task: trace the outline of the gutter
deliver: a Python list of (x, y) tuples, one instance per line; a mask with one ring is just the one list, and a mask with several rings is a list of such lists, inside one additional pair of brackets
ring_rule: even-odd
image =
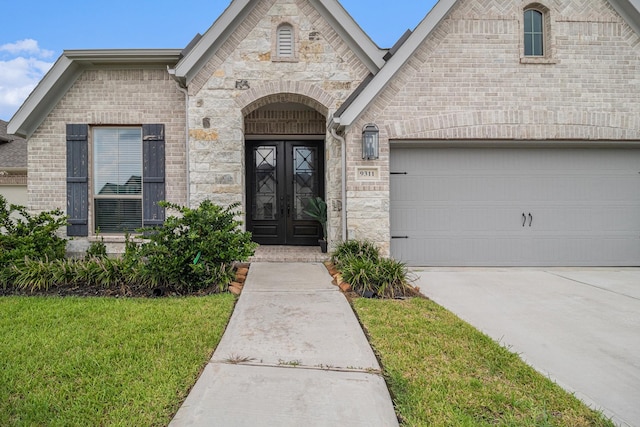
[(172, 69), (167, 66), (167, 72), (175, 81), (179, 90), (184, 93), (185, 99), (185, 149), (186, 171), (186, 206), (190, 207), (190, 156), (189, 133), (189, 94), (182, 80), (176, 76), (175, 69)]

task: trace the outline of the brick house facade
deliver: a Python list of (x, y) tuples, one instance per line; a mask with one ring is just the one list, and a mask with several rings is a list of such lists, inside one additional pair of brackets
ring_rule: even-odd
[[(194, 206), (207, 198), (224, 205), (240, 202), (247, 226), (263, 244), (307, 244), (318, 237), (318, 227), (302, 213), (309, 196), (325, 197), (329, 207), (329, 243), (355, 238), (373, 240), (387, 253), (417, 265), (637, 265), (640, 261), (640, 196), (636, 192), (640, 168), (640, 93), (637, 89), (640, 45), (640, 13), (631, 0), (558, 0), (538, 2), (497, 0), (440, 0), (414, 30), (391, 49), (377, 48), (336, 0), (234, 0), (208, 31), (182, 50), (66, 51), (9, 124), (11, 132), (29, 138), (29, 205), (32, 210), (78, 207), (79, 222), (86, 221), (86, 230), (72, 240), (72, 250), (80, 251), (96, 235), (98, 190), (93, 183), (97, 162), (95, 129), (163, 125), (163, 200)], [(87, 125), (86, 180), (76, 186), (83, 197), (69, 201), (76, 178), (70, 176), (68, 125)], [(373, 159), (363, 159), (363, 130), (368, 124), (379, 131), (379, 155)], [(113, 251), (119, 250), (123, 233), (106, 233)], [(141, 200), (144, 213), (158, 200)], [(530, 52), (533, 42), (543, 47)]]

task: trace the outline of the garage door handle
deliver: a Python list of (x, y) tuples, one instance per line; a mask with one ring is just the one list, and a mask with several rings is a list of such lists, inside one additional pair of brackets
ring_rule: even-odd
[(532, 222), (533, 218), (531, 213), (528, 214), (529, 218), (529, 227), (533, 226), (532, 225)]
[(526, 216), (524, 212), (522, 213), (523, 221), (523, 225), (521, 226), (525, 227), (526, 223)]

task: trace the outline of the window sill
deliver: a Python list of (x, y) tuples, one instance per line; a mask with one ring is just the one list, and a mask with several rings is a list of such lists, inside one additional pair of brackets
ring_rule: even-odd
[(282, 62), (295, 63), (299, 62), (298, 58), (294, 57), (273, 57), (272, 60), (272, 62)]
[(557, 64), (558, 62), (559, 61), (554, 58), (543, 57), (527, 56), (522, 56), (524, 57), (520, 57), (520, 63), (523, 64)]
[[(126, 237), (124, 233), (122, 234), (95, 234), (87, 237), (89, 242), (99, 242), (101, 241), (105, 243), (126, 243)], [(141, 240), (142, 235), (139, 233), (129, 233), (129, 239), (138, 241)]]
[(102, 241), (105, 243), (124, 243), (126, 240), (125, 235), (113, 234), (114, 235), (104, 234), (93, 235), (88, 237), (88, 242), (98, 242)]

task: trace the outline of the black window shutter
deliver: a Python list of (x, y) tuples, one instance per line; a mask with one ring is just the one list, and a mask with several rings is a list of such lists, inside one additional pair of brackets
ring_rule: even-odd
[(164, 224), (165, 214), (164, 209), (158, 205), (158, 202), (165, 200), (165, 147), (164, 124), (149, 124), (143, 126), (143, 227), (149, 227)]
[(67, 214), (69, 217), (67, 231), (68, 236), (88, 236), (88, 125), (84, 124), (66, 124), (67, 172)]

